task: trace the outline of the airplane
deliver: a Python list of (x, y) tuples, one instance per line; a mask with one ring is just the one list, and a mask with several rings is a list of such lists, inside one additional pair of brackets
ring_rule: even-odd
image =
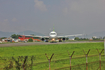
[(36, 37), (41, 37), (42, 41), (48, 42), (55, 43), (58, 41), (61, 42), (67, 40), (65, 39), (71, 36), (82, 36), (84, 34), (79, 34), (71, 35), (59, 36), (57, 35), (57, 31), (56, 33), (54, 30), (50, 32), (49, 35), (50, 36), (38, 36)]

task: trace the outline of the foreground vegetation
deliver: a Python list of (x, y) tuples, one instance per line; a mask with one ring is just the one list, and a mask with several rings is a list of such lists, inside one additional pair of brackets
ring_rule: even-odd
[[(90, 50), (89, 55), (93, 55), (98, 54), (97, 50), (95, 49), (99, 49), (100, 52), (103, 48), (104, 50), (104, 43), (77, 43), (73, 44), (73, 43), (71, 44), (60, 44), (44, 45), (39, 45), (25, 46), (21, 46), (15, 47), (17, 46), (9, 47), (0, 47), (0, 57), (7, 58), (11, 58), (12, 56), (16, 58), (19, 56), (29, 56), (29, 59), (33, 54), (35, 57), (34, 64), (35, 64), (37, 65), (34, 66), (33, 69), (40, 70), (48, 69), (48, 65), (49, 66), (47, 62), (48, 62), (47, 57), (46, 59), (45, 53), (47, 54), (49, 58), (50, 58), (53, 53), (54, 53), (54, 57), (53, 55), (51, 66), (52, 70), (56, 68), (66, 67), (69, 66), (69, 61), (68, 57), (69, 59), (68, 51), (71, 55), (74, 50), (75, 52), (73, 56), (73, 58), (79, 57), (81, 56), (85, 56), (83, 51), (84, 49), (86, 53), (90, 48)], [(86, 62), (86, 58), (82, 58), (80, 59), (72, 59), (72, 65), (74, 65), (81, 64)], [(99, 59), (99, 57), (97, 56), (93, 57), (89, 57), (88, 60), (90, 62), (94, 61), (98, 61)], [(0, 64), (3, 65), (4, 65), (3, 60), (0, 61), (1, 62)], [(68, 59), (66, 60), (60, 60), (62, 59)], [(42, 63), (42, 62), (46, 62), (47, 63)], [(103, 58), (102, 56), (102, 60), (104, 60)], [(39, 63), (40, 64), (37, 64), (35, 63)], [(30, 58), (29, 61), (30, 63)], [(97, 65), (96, 66), (97, 68)]]

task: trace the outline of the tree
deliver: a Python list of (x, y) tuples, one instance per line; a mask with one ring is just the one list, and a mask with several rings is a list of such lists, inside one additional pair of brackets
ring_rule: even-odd
[(105, 39), (105, 36), (102, 38)]
[(79, 40), (79, 37), (75, 37), (75, 40)]
[(18, 35), (14, 34), (10, 36), (13, 37), (11, 38), (18, 39), (19, 35), (17, 34)]
[(4, 39), (8, 37), (3, 37), (0, 39)]
[(33, 39), (31, 38), (27, 41), (29, 42), (33, 42)]
[(69, 40), (68, 36), (66, 39), (67, 40)]

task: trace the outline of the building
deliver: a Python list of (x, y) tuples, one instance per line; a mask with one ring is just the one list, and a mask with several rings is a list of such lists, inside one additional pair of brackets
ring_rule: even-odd
[(14, 39), (10, 37), (8, 38), (2, 39), (2, 42), (13, 42), (14, 40)]
[(17, 38), (21, 40), (19, 41), (28, 41), (29, 38), (30, 40), (30, 38), (34, 40), (32, 41), (41, 41), (41, 38), (36, 36), (30, 35), (21, 35)]

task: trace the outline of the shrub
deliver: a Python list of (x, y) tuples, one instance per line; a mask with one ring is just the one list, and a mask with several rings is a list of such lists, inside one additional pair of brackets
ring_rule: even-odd
[(27, 41), (29, 42), (33, 42), (33, 39), (31, 38)]

